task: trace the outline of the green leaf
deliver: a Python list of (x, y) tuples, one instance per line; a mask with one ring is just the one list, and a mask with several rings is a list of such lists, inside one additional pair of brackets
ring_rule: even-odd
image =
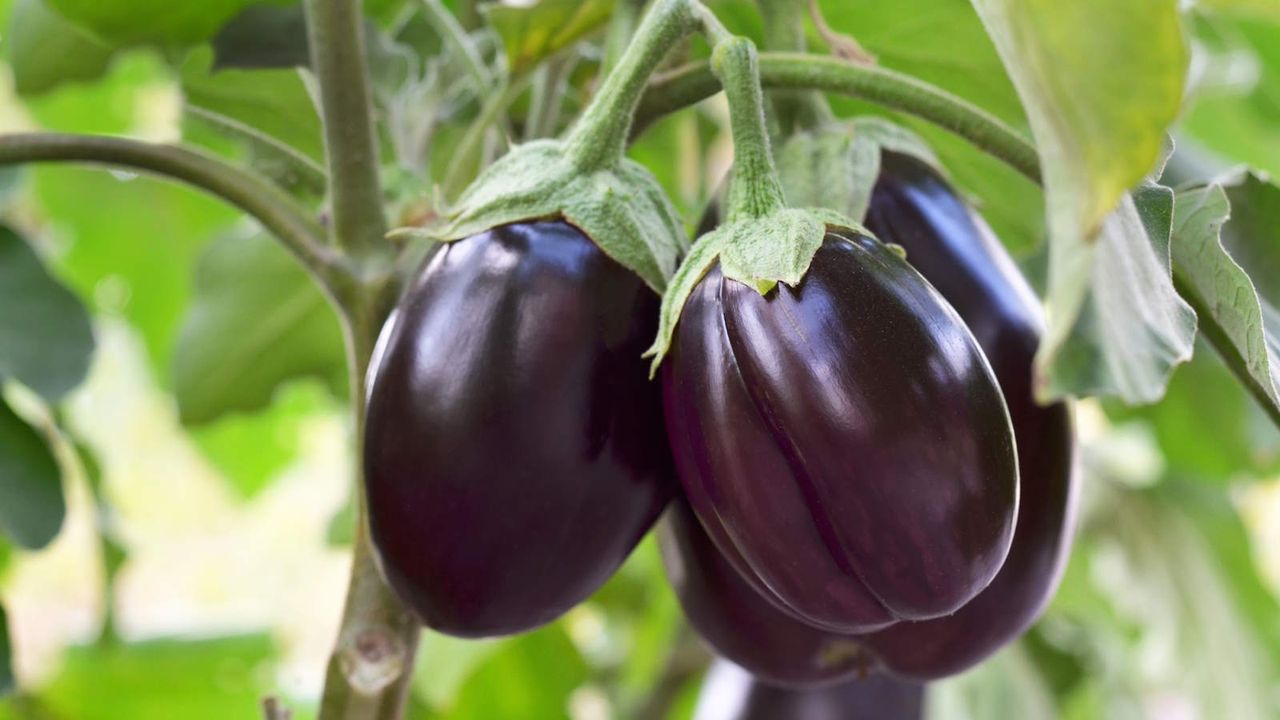
[(15, 691), (16, 683), (13, 671), (12, 651), (8, 627), (7, 615), (3, 603), (0, 603), (0, 698)]
[[(973, 0), (1024, 103), (1043, 163), (1051, 244), (1047, 334), (1037, 361), (1043, 399), (1070, 394), (1117, 394), (1131, 402), (1150, 402), (1160, 397), (1168, 370), (1188, 351), (1187, 316), (1158, 262), (1146, 245), (1162, 243), (1161, 238), (1142, 239), (1138, 219), (1124, 195), (1156, 167), (1166, 132), (1181, 107), (1188, 55), (1175, 0), (1083, 0), (1067, 3), (1044, 0)], [(1137, 291), (1122, 292), (1119, 283), (1142, 281), (1142, 303), (1125, 302)]]
[(0, 224), (0, 381), (7, 377), (17, 380), (40, 395), (49, 403), (55, 403), (81, 382), (87, 373), (95, 344), (88, 314), (80, 300), (50, 275), (27, 242), (7, 226)]
[(13, 74), (14, 87), (20, 95), (34, 95), (48, 91), (66, 82), (97, 80), (106, 70), (113, 55), (113, 51), (47, 7), (44, 0), (16, 0), (9, 22), (7, 57)]
[(428, 630), (423, 632), (414, 673), (413, 692), (431, 707), (446, 712), (457, 704), (459, 695), (472, 674), (491, 657), (503, 650), (510, 641), (498, 639), (460, 639)]
[(116, 46), (146, 43), (169, 45), (193, 44), (210, 38), (224, 24), (252, 0), (204, 0), (194, 1), (154, 0), (49, 0), (50, 5), (69, 20)]
[(210, 422), (229, 412), (258, 410), (268, 405), (278, 386), (287, 380), (316, 376), (327, 381), (337, 394), (344, 390), (345, 358), (340, 328), (332, 309), (315, 283), (279, 245), (267, 236), (257, 233), (228, 235), (210, 246), (197, 267), (196, 295), (177, 342), (173, 359), (175, 392), (183, 422), (193, 425)]
[[(1036, 357), (1037, 395), (1042, 401), (1072, 395), (1114, 395), (1131, 404), (1155, 403), (1163, 394), (1173, 368), (1191, 357), (1196, 329), (1196, 314), (1174, 290), (1170, 270), (1170, 243), (1174, 194), (1169, 188), (1148, 184), (1122, 199), (1120, 206), (1106, 218), (1093, 244), (1068, 250), (1055, 241), (1050, 250), (1049, 330)], [(1052, 304), (1065, 299), (1054, 290), (1054, 270), (1085, 284), (1077, 307)], [(1072, 318), (1069, 324), (1061, 325), (1064, 316)]]
[(0, 398), (0, 529), (17, 545), (32, 550), (43, 548), (55, 538), (61, 529), (66, 510), (60, 469), (48, 441), (42, 434), (14, 412), (6, 401)]
[(493, 720), (497, 718), (556, 718), (569, 716), (569, 696), (588, 679), (587, 668), (582, 658), (559, 625), (554, 625), (508, 640), (476, 669), (463, 686), (453, 707), (448, 713), (439, 715), (454, 720)]
[[(205, 456), (221, 471), (241, 498), (251, 499), (267, 487), (303, 450), (303, 434), (309, 423), (320, 415), (336, 412), (338, 407), (331, 392), (317, 381), (291, 381), (278, 389), (269, 405), (260, 412), (225, 414), (213, 421), (190, 429), (190, 433)], [(349, 529), (355, 526), (352, 518)]]
[(176, 720), (219, 720), (260, 717), (260, 698), (272, 688), (264, 683), (261, 667), (275, 655), (269, 636), (250, 636), (197, 641), (159, 640), (131, 644), (75, 647), (67, 652), (60, 673), (39, 693), (40, 700), (54, 716), (87, 720)]
[(222, 27), (212, 41), (215, 69), (240, 68), (245, 69), (307, 67), (310, 63), (309, 44), (304, 14), (300, 6), (281, 7), (253, 5), (246, 8)]
[(235, 124), (244, 128), (244, 132), (262, 135), (263, 139), (323, 173), (324, 149), (321, 122), (314, 101), (297, 69), (257, 70), (211, 69), (207, 54), (198, 54), (188, 61), (182, 71), (182, 87), (188, 111), (224, 124)]
[[(1280, 422), (1280, 312), (1272, 302), (1280, 299), (1280, 284), (1273, 273), (1280, 271), (1280, 188), (1249, 174), (1229, 181), (1234, 202), (1228, 198), (1228, 190), (1220, 184), (1187, 189), (1178, 193), (1173, 249), (1176, 277), (1181, 291), (1197, 310), (1206, 335), (1279, 426)], [(1270, 297), (1264, 300), (1245, 269), (1233, 257), (1233, 253), (1247, 260), (1259, 282), (1270, 285)], [(1223, 227), (1234, 208), (1240, 216)]]
[(535, 67), (542, 61), (603, 26), (613, 11), (615, 0), (538, 0), (534, 4), (518, 5), (495, 3), (487, 7), (488, 20), (501, 39), (506, 52), (509, 73), (513, 77), (521, 76)]

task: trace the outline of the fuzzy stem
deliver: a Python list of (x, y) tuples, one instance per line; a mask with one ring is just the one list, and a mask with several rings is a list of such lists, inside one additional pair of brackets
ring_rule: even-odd
[(197, 150), (113, 137), (50, 133), (22, 133), (0, 136), (0, 166), (40, 162), (93, 164), (144, 172), (186, 183), (220, 198), (255, 218), (281, 241), (290, 252), (324, 284), (330, 282), (336, 255), (323, 245), (324, 229), (295, 201), (282, 190), (266, 179)]
[[(776, 52), (804, 52), (807, 48), (807, 41), (805, 32), (806, 0), (757, 0), (764, 27), (764, 50)], [(835, 116), (824, 96), (819, 92), (811, 90), (795, 90), (784, 88), (774, 88), (769, 95), (780, 126), (786, 134), (802, 128), (814, 128), (835, 121)]]
[(733, 37), (717, 42), (711, 60), (712, 70), (721, 82), (728, 100), (735, 156), (726, 217), (728, 223), (764, 216), (785, 207), (783, 190), (771, 154), (755, 45), (745, 38)]
[(307, 0), (304, 4), (311, 50), (312, 69), (318, 82), (329, 174), (332, 206), (332, 238), (336, 245), (349, 251), (361, 266), (368, 260), (377, 265), (389, 258), (390, 246), (384, 241), (387, 229), (382, 202), (378, 151), (373, 122), (372, 100), (364, 42), (363, 19), (360, 0)]
[(671, 48), (697, 28), (698, 20), (694, 11), (695, 0), (658, 0), (642, 21), (635, 37), (580, 118), (567, 140), (567, 155), (577, 168), (588, 173), (615, 162), (624, 155), (629, 134), (636, 108), (647, 86), (650, 77)]
[[(837, 59), (804, 54), (764, 53), (759, 59), (762, 83), (769, 88), (811, 89), (853, 96), (924, 119), (969, 141), (982, 150), (1003, 161), (1033, 181), (1040, 182), (1040, 165), (1035, 146), (996, 117), (947, 92), (909, 76), (878, 67), (851, 64)], [(694, 63), (667, 74), (651, 84), (637, 112), (636, 126), (642, 128), (662, 116), (710, 97), (720, 88), (707, 63)]]

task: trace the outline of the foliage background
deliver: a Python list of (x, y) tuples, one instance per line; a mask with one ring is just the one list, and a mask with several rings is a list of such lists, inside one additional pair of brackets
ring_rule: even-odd
[[(0, 584), (21, 692), (0, 702), (0, 718), (252, 718), (263, 694), (280, 695), (305, 718), (314, 706), (337, 622), (346, 573), (351, 459), (339, 327), (320, 294), (259, 229), (205, 195), (148, 178), (84, 168), (34, 167), (0, 174), (0, 212), (29, 239), (53, 276), (88, 304), (96, 345), (87, 379), (55, 406), (11, 381), (4, 396), (23, 419), (51, 434), (68, 508), (62, 531), (51, 545), (33, 553), (0, 541)], [(931, 718), (1274, 718), (1280, 712), (1280, 435), (1211, 350), (1198, 345), (1194, 360), (1176, 371), (1164, 403), (1140, 410), (1088, 400), (1078, 407), (1086, 479), (1081, 533), (1062, 589), (1045, 618), (1024, 640), (972, 673), (929, 689)], [(250, 6), (242, 0), (201, 4), (207, 15), (160, 23), (113, 24), (97, 0), (0, 0), (0, 82), (0, 132), (34, 129), (123, 134), (155, 141), (184, 140), (251, 162), (315, 205), (322, 154), (319, 125), (305, 77), (294, 70), (231, 68), (226, 59), (296, 52), (286, 2)], [(411, 701), (413, 718), (639, 717), (651, 697), (671, 698), (669, 717), (690, 717), (705, 657), (683, 627), (652, 542), (646, 541), (610, 585), (561, 621), (524, 637), (477, 643), (426, 634)], [(1195, 6), (1184, 18), (1192, 43), (1191, 77), (1172, 172), (1199, 179), (1237, 162), (1280, 174), (1280, 13), (1271, 4), (1220, 0)], [(455, 150), (492, 87), (470, 84), (466, 66), (399, 0), (368, 1), (391, 204), (405, 223), (421, 215), (433, 183), (449, 183)], [(928, 79), (1029, 132), (1019, 99), (973, 8), (963, 0), (827, 1), (822, 4), (831, 26), (852, 33), (885, 65)], [(548, 56), (568, 82), (567, 117), (586, 95), (600, 55), (600, 25), (614, 3), (541, 1), (531, 8), (501, 7), (476, 35), (485, 63), (516, 81), (538, 77)], [(1045, 278), (1043, 198), (1037, 187), (963, 142), (910, 118), (898, 118), (931, 141), (958, 185), (971, 196), (1037, 283)], [(634, 148), (692, 224), (732, 159), (722, 104), (715, 99), (655, 124)], [(760, 35), (759, 19), (746, 0), (722, 0), (714, 5), (732, 29)], [(96, 36), (68, 24), (61, 13), (98, 22)], [(841, 114), (883, 111), (842, 99)], [(527, 113), (531, 97), (520, 92), (511, 112)], [(277, 42), (263, 44), (262, 27), (271, 27)], [(18, 302), (0, 286), (0, 304)]]

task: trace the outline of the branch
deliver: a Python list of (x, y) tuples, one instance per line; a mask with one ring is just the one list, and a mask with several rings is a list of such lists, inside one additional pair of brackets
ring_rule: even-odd
[[(811, 89), (853, 96), (927, 120), (968, 140), (980, 149), (1002, 160), (1034, 182), (1040, 183), (1040, 165), (1035, 147), (1017, 132), (989, 113), (945, 91), (916, 79), (884, 68), (853, 64), (837, 59), (797, 53), (762, 53), (759, 59), (762, 84), (768, 88)], [(642, 129), (657, 118), (712, 96), (721, 88), (705, 61), (674, 70), (650, 84), (637, 115), (636, 128)]]
[(193, 149), (114, 137), (51, 133), (20, 133), (0, 136), (0, 166), (38, 162), (83, 163), (130, 169), (184, 182), (218, 197), (252, 216), (281, 240), (288, 250), (326, 286), (331, 280), (336, 257), (322, 243), (324, 229), (290, 196), (271, 182), (252, 172), (235, 167), (215, 157)]
[(363, 35), (363, 19), (360, 0), (306, 0), (305, 7), (311, 53), (311, 66), (318, 83), (330, 182), (333, 240), (360, 264), (365, 260), (390, 260), (391, 249), (385, 239), (387, 228), (383, 210), (378, 148), (374, 131), (372, 99)]

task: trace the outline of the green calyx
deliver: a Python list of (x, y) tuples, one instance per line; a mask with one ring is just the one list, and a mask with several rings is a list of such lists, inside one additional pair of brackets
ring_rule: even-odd
[(880, 169), (881, 152), (887, 150), (916, 157), (942, 172), (940, 163), (925, 142), (911, 131), (882, 118), (865, 115), (848, 122), (828, 122), (793, 134), (780, 144), (777, 153), (778, 170), (788, 201), (800, 206), (827, 208), (859, 221), (864, 219)]
[(676, 273), (663, 297), (658, 336), (646, 355), (654, 358), (650, 371), (655, 372), (669, 349), (681, 311), (695, 287), (718, 261), (724, 277), (748, 285), (764, 296), (782, 283), (795, 287), (802, 281), (829, 229), (843, 229), (868, 234), (860, 225), (839, 212), (826, 209), (788, 208), (770, 150), (754, 44), (744, 38), (730, 37), (716, 43), (711, 63), (728, 96), (735, 153), (735, 160), (725, 224), (698, 239)]
[(679, 216), (652, 174), (644, 167), (624, 157), (631, 122), (648, 80), (670, 48), (698, 27), (697, 0), (658, 0), (642, 22), (635, 38), (565, 140), (541, 140), (520, 145), (485, 170), (438, 222), (423, 228), (403, 228), (392, 233), (400, 237), (420, 237), (441, 242), (453, 242), (501, 225), (539, 219), (561, 218), (583, 231), (609, 256), (638, 275), (656, 292), (663, 293), (681, 255), (688, 249), (688, 240)]

